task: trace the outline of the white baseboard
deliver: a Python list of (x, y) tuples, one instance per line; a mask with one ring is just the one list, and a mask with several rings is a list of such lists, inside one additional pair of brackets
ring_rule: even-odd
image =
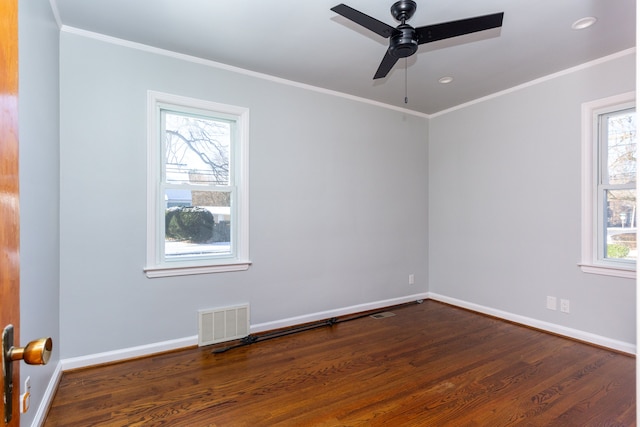
[(63, 371), (91, 366), (145, 356), (192, 346), (197, 345), (198, 341), (196, 336), (182, 338), (166, 341), (100, 353), (71, 358), (63, 359), (60, 362)]
[[(61, 370), (63, 371), (130, 359), (182, 348), (197, 345), (198, 341), (197, 336), (192, 336), (178, 339), (111, 351), (60, 360)], [(254, 333), (297, 325), (344, 315), (396, 305), (427, 298), (427, 293), (418, 294), (347, 307), (269, 322), (257, 324), (250, 327), (250, 332)]]
[(634, 355), (636, 354), (636, 345), (587, 332), (531, 318), (461, 300), (430, 292), (427, 298), (499, 318), (545, 331), (570, 338)]
[(55, 369), (45, 390), (42, 400), (39, 405), (32, 421), (31, 427), (41, 427), (45, 423), (47, 412), (52, 402), (62, 375), (62, 365), (59, 361)]
[[(620, 341), (594, 334), (531, 318), (449, 297), (435, 293), (421, 293), (402, 297), (361, 304), (268, 322), (256, 324), (250, 327), (250, 333), (256, 333), (299, 325), (312, 322), (401, 304), (419, 300), (431, 299), (535, 328), (630, 354), (636, 354), (636, 345)], [(197, 345), (198, 341), (197, 336), (183, 338), (89, 355), (60, 360), (57, 370), (63, 371), (130, 359)]]
[[(60, 360), (61, 370), (63, 371), (130, 359), (197, 345), (198, 341), (197, 336), (183, 338), (100, 353)], [(250, 332), (254, 333), (297, 325), (360, 312), (401, 304), (427, 298), (427, 293), (422, 293), (391, 299), (357, 305), (300, 316), (269, 322), (257, 324), (250, 327)]]
[(289, 318), (276, 321), (262, 323), (251, 326), (250, 331), (256, 333), (288, 327), (346, 315), (402, 304), (419, 300), (423, 300), (427, 299), (428, 293), (422, 293), (402, 297), (351, 306)]

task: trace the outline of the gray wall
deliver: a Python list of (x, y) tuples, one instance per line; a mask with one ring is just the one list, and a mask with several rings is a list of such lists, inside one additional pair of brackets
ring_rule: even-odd
[[(635, 280), (582, 273), (578, 265), (581, 254), (580, 216), (581, 212), (581, 103), (616, 94), (635, 90), (635, 55), (628, 56), (562, 76), (498, 97), (432, 118), (429, 127), (429, 291), (448, 297), (629, 343), (635, 343)], [(546, 309), (546, 295), (571, 299), (571, 315)]]
[[(45, 336), (53, 337), (54, 349), (50, 363), (44, 367), (21, 364), (21, 378), (31, 377), (32, 397), (30, 410), (20, 418), (23, 425), (30, 425), (34, 417), (60, 357), (59, 310), (59, 94), (59, 32), (48, 0), (19, 0), (19, 76), (20, 210), (21, 232), (20, 236), (21, 278), (21, 345), (25, 345), (28, 341)], [(24, 391), (23, 380), (19, 386), (20, 392)]]
[[(62, 358), (67, 358), (192, 336), (197, 333), (196, 310), (248, 302), (251, 306), (252, 325), (427, 292), (427, 119), (342, 98), (62, 32), (61, 37), (61, 129), (60, 248), (61, 312), (60, 317)], [(148, 279), (143, 273), (146, 245), (146, 90), (154, 90), (250, 108), (250, 249), (253, 265), (245, 272)], [(415, 274), (416, 283), (408, 286), (408, 274)]]

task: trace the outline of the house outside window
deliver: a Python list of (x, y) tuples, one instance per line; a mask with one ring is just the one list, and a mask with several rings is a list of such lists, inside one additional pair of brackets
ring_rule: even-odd
[(248, 109), (151, 91), (148, 96), (148, 227), (147, 264), (145, 271), (148, 277), (157, 277), (245, 270), (249, 267), (248, 240)]
[(583, 249), (581, 266), (584, 272), (624, 277), (635, 278), (637, 251), (636, 237), (637, 225), (636, 173), (637, 157), (635, 95), (633, 92), (583, 104), (583, 156), (582, 160), (583, 176), (583, 233)]

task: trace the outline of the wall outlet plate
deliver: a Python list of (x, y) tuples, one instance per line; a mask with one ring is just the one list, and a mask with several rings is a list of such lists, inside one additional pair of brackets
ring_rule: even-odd
[(556, 297), (552, 296), (547, 296), (546, 308), (552, 310), (556, 310), (557, 308), (557, 302)]

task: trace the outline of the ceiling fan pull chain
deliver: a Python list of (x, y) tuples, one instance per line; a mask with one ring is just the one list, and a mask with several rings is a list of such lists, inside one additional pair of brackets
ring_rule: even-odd
[(408, 104), (408, 100), (407, 83), (407, 58), (405, 58), (405, 100), (405, 104)]

